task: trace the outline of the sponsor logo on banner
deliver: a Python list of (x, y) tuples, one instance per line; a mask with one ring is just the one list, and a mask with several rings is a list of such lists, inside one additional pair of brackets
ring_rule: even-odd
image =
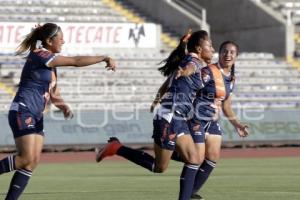
[[(123, 48), (131, 48), (135, 47), (144, 48), (153, 48), (157, 47), (158, 29), (158, 25), (150, 23), (141, 24), (129, 23), (57, 23), (62, 29), (64, 34), (65, 46), (69, 48), (81, 46), (79, 47), (84, 48), (116, 48), (114, 47)], [(16, 48), (28, 33), (35, 27), (36, 23), (0, 22), (0, 46), (5, 47)]]
[(137, 24), (133, 27), (135, 28), (130, 28), (129, 31), (129, 40), (131, 39), (133, 40), (136, 47), (138, 47), (139, 43), (141, 37), (144, 36), (145, 38), (145, 32), (144, 27), (143, 25), (139, 25)]

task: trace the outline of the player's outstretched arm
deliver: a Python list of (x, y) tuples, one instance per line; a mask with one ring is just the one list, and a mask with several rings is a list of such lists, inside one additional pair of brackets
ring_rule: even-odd
[(60, 67), (67, 66), (82, 67), (92, 65), (97, 63), (104, 62), (106, 63), (106, 68), (109, 70), (115, 71), (116, 67), (116, 63), (115, 60), (107, 56), (76, 56), (72, 57), (62, 56), (57, 56), (49, 63), (48, 64), (49, 67)]

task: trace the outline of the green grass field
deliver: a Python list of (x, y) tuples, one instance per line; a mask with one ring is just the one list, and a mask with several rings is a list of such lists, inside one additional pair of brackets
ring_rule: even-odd
[[(161, 174), (153, 174), (128, 162), (116, 161), (105, 161), (100, 164), (93, 163), (45, 164), (41, 164), (34, 174), (21, 200), (129, 200), (177, 200), (179, 177), (182, 165), (173, 161), (167, 173)], [(206, 200), (300, 200), (300, 158), (266, 158), (262, 159), (222, 159), (211, 177), (203, 189), (202, 193)], [(0, 176), (0, 199), (4, 199), (12, 173)]]

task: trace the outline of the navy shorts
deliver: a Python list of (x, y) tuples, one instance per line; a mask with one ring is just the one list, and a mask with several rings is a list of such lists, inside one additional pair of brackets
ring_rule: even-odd
[(192, 120), (190, 120), (188, 124), (189, 124), (191, 134), (195, 143), (204, 143), (205, 141), (205, 135), (206, 133), (216, 135), (223, 135), (223, 133), (219, 124), (218, 121), (205, 121), (195, 122)]
[(43, 118), (42, 116), (39, 120), (31, 114), (26, 108), (21, 108), (21, 105), (19, 111), (11, 110), (9, 111), (8, 118), (9, 124), (13, 133), (15, 139), (16, 138), (26, 135), (33, 134), (38, 134), (44, 136), (43, 127)]
[(161, 117), (156, 116), (154, 120), (153, 121), (153, 125), (154, 129), (153, 130), (153, 134), (152, 138), (154, 139), (155, 144), (159, 145), (162, 149), (173, 150), (175, 150), (176, 141), (177, 137), (183, 134), (190, 134), (189, 128), (186, 120), (183, 118), (179, 116), (175, 116), (171, 118), (170, 124), (168, 121)]

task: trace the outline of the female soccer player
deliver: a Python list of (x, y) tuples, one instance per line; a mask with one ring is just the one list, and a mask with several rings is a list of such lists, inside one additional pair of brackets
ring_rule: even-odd
[(16, 146), (17, 154), (9, 156), (0, 161), (0, 174), (17, 170), (12, 178), (6, 198), (6, 200), (17, 200), (25, 188), (34, 170), (38, 164), (42, 151), (44, 138), (43, 125), (43, 111), (49, 99), (53, 101), (56, 106), (63, 111), (65, 117), (72, 117), (72, 112), (64, 102), (60, 96), (56, 84), (56, 67), (68, 66), (81, 67), (103, 62), (107, 64), (106, 68), (114, 71), (116, 66), (114, 60), (106, 56), (81, 56), (69, 57), (54, 55), (60, 53), (64, 42), (63, 33), (61, 29), (58, 25), (51, 23), (47, 23), (42, 26), (38, 26), (30, 32), (22, 42), (17, 50), (17, 54), (23, 54), (28, 53), (26, 62), (23, 68), (17, 93), (12, 102), (8, 117), (10, 126), (12, 130)]
[[(162, 173), (167, 169), (170, 159), (175, 147), (180, 151), (185, 163), (180, 179), (180, 185), (179, 200), (189, 200), (191, 196), (195, 176), (199, 166), (203, 159), (198, 155), (188, 127), (187, 120), (193, 112), (193, 106), (192, 102), (197, 91), (202, 88), (200, 70), (205, 64), (205, 60), (211, 60), (214, 52), (210, 39), (206, 31), (197, 31), (183, 37), (178, 46), (165, 61), (165, 65), (159, 69), (168, 78), (159, 91), (160, 94), (164, 94), (160, 101), (161, 105), (158, 109), (153, 121), (154, 128), (153, 132), (155, 157), (144, 152), (132, 149), (123, 145), (115, 138), (111, 138), (104, 148), (96, 148), (96, 159), (98, 162), (107, 156), (111, 156), (116, 154), (125, 158), (153, 172)], [(187, 47), (188, 54), (184, 51)], [(178, 65), (181, 69), (179, 70)]]
[[(195, 179), (192, 197), (194, 199), (203, 199), (197, 192), (202, 186), (208, 178), (220, 157), (221, 145), (223, 132), (222, 131), (218, 121), (221, 108), (224, 114), (237, 131), (240, 137), (245, 137), (249, 134), (247, 125), (241, 123), (237, 118), (232, 108), (231, 101), (231, 95), (233, 90), (235, 78), (235, 63), (239, 52), (239, 48), (237, 44), (231, 41), (224, 41), (219, 48), (219, 59), (217, 63), (211, 64), (201, 70), (201, 74), (204, 86), (199, 92), (194, 102), (195, 114), (193, 118), (190, 122), (193, 130), (192, 134), (197, 147), (200, 153), (204, 152), (202, 148), (205, 148), (205, 158), (199, 169)], [(202, 141), (202, 138), (205, 134), (205, 145)]]

